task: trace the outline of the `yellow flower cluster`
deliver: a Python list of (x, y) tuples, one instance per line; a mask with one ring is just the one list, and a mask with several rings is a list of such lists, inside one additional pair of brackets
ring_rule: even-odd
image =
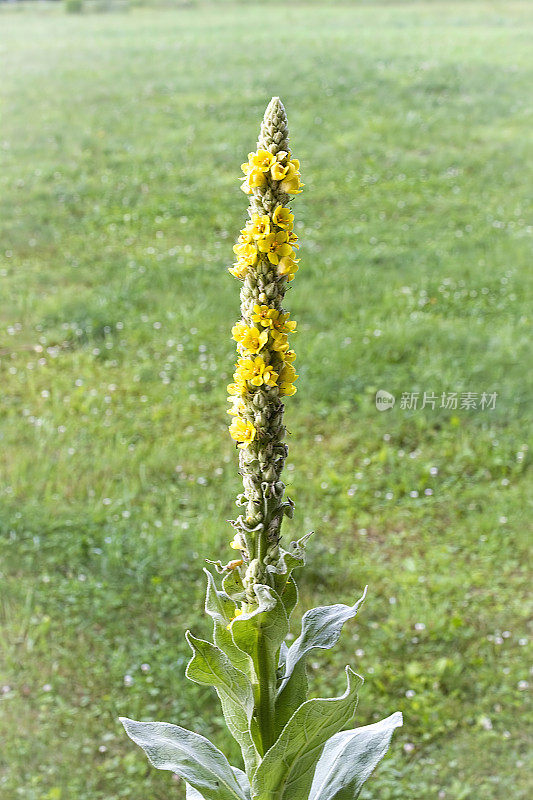
[(241, 188), (245, 193), (250, 194), (254, 188), (265, 188), (268, 184), (268, 178), (279, 183), (279, 188), (288, 194), (299, 194), (303, 185), (300, 176), (298, 159), (290, 159), (291, 154), (286, 151), (281, 151), (274, 155), (265, 149), (259, 149), (254, 153), (249, 153), (248, 161), (240, 166), (245, 176)]
[[(292, 395), (297, 391), (292, 382), (298, 377), (292, 365), (296, 355), (289, 347), (288, 334), (296, 329), (296, 322), (289, 320), (289, 314), (281, 312), (267, 305), (254, 304), (251, 320), (252, 327), (241, 321), (232, 328), (232, 337), (240, 346), (243, 356), (238, 359), (232, 382), (228, 387), (232, 409), (227, 413), (240, 414), (243, 410), (242, 397), (258, 386), (278, 386), (280, 395)], [(274, 370), (270, 362), (274, 354), (280, 362), (280, 371)], [(232, 430), (241, 433), (249, 429), (237, 424), (235, 419)], [(255, 437), (255, 428), (253, 433), (249, 432), (251, 442)]]
[(269, 263), (277, 268), (278, 277), (287, 277), (289, 281), (293, 279), (298, 269), (299, 260), (294, 257), (294, 248), (298, 248), (298, 238), (292, 228), (294, 216), (287, 207), (278, 205), (272, 216), (253, 214), (251, 219), (241, 231), (238, 241), (233, 250), (237, 257), (237, 262), (228, 270), (234, 277), (243, 280), (251, 268), (257, 265), (261, 258), (266, 257)]
[[(296, 322), (289, 320), (289, 314), (279, 310), (279, 302), (269, 305), (255, 296), (259, 302), (252, 301), (243, 312), (243, 318), (232, 328), (232, 336), (238, 345), (239, 355), (232, 383), (227, 387), (231, 406), (228, 412), (233, 418), (229, 432), (240, 448), (245, 448), (257, 440), (261, 441), (261, 422), (257, 425), (256, 409), (252, 403), (257, 390), (270, 391), (275, 388), (277, 397), (293, 395), (296, 391), (294, 383), (298, 376), (293, 366), (295, 354), (290, 348), (288, 334), (296, 330)], [(260, 149), (249, 155), (248, 162), (241, 166), (245, 175), (242, 188), (248, 194), (254, 189), (275, 189), (282, 202), (273, 202), (273, 211), (268, 214), (252, 214), (233, 249), (237, 257), (236, 263), (228, 271), (243, 282), (249, 275), (254, 281), (264, 269), (274, 275), (273, 281), (279, 286), (279, 296), (283, 297), (285, 280), (291, 281), (298, 270), (299, 260), (294, 257), (298, 239), (293, 230), (294, 215), (283, 203), (283, 194), (298, 194), (302, 190), (298, 162), (285, 150), (274, 155), (266, 150)]]

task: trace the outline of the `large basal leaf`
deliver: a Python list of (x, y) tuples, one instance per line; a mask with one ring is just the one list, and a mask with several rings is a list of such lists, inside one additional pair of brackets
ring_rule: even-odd
[(253, 689), (249, 679), (244, 673), (234, 667), (228, 658), (220, 649), (209, 642), (196, 638), (187, 630), (186, 638), (193, 652), (193, 656), (186, 668), (186, 676), (193, 681), (202, 685), (214, 686), (221, 701), (223, 711), (229, 731), (241, 747), (247, 770), (251, 772), (255, 769), (259, 760), (259, 753), (254, 742), (260, 738), (256, 720), (252, 718), (254, 707), (254, 698)]
[(129, 737), (144, 750), (150, 762), (159, 769), (168, 770), (178, 774), (198, 792), (204, 800), (247, 800), (246, 796), (237, 780), (231, 767), (225, 756), (205, 737), (170, 723), (158, 722), (140, 722), (121, 717), (120, 719)]
[(266, 753), (254, 776), (252, 783), (252, 794), (255, 800), (307, 800), (313, 777), (313, 772), (321, 754), (324, 743), (350, 720), (354, 713), (357, 702), (357, 690), (363, 680), (346, 666), (347, 690), (341, 697), (330, 699), (317, 698), (306, 701), (293, 715), (274, 744)]
[(287, 656), (285, 666), (285, 674), (278, 691), (281, 692), (290, 678), (296, 664), (303, 659), (315, 648), (329, 649), (337, 643), (344, 623), (355, 616), (366, 595), (366, 589), (361, 598), (352, 606), (341, 604), (317, 607), (305, 613), (302, 619), (302, 629), (299, 636), (290, 647)]
[[(250, 786), (248, 778), (245, 772), (233, 766), (231, 767), (239, 784), (246, 797), (249, 800), (250, 796)], [(186, 784), (186, 800), (206, 800), (198, 791), (188, 784)]]
[(402, 725), (402, 716), (399, 711), (387, 718), (371, 725), (335, 734), (326, 744), (316, 767), (311, 789), (308, 800), (355, 800), (359, 795), (363, 785), (387, 751), (394, 729)]

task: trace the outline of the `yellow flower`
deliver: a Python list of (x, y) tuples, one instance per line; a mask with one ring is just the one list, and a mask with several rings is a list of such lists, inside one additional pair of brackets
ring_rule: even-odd
[(298, 169), (294, 164), (299, 162), (295, 160), (289, 163), (288, 171), (280, 185), (281, 190), (289, 194), (297, 194), (301, 193), (301, 188), (299, 188), (305, 184), (301, 183), (300, 176)]
[(249, 169), (247, 176), (243, 179), (243, 183), (241, 185), (241, 189), (249, 195), (253, 188), (264, 188), (267, 184), (266, 178), (263, 171), (254, 167)]
[(246, 381), (240, 377), (240, 376), (236, 371), (233, 376), (235, 382), (228, 384), (227, 389), (228, 394), (234, 396), (240, 396), (244, 395), (247, 391)]
[(235, 341), (240, 342), (248, 329), (248, 326), (243, 321), (239, 321), (231, 328), (232, 337)]
[(293, 384), (287, 383), (282, 383), (279, 387), (279, 391), (281, 396), (291, 396), (295, 394), (297, 390)]
[(245, 261), (248, 265), (252, 266), (256, 263), (258, 255), (257, 249), (254, 243), (240, 244), (238, 243), (232, 247), (234, 252), (239, 258), (239, 259)]
[(242, 228), (238, 241), (239, 244), (253, 244), (254, 238), (252, 233), (249, 227), (247, 227), (243, 229)]
[(238, 532), (234, 534), (234, 537), (230, 545), (233, 549), (243, 551), (247, 550), (245, 539), (242, 533)]
[[(285, 396), (291, 396), (297, 392), (296, 388), (292, 382), (298, 378), (293, 366), (289, 363), (284, 363), (279, 376), (279, 385), (280, 395)], [(290, 359), (294, 361), (294, 356)]]
[(272, 166), (270, 171), (271, 175), (274, 180), (283, 180), (286, 176), (289, 170), (289, 165), (284, 165), (276, 161)]
[(298, 271), (299, 267), (298, 268), (299, 259), (296, 260), (289, 256), (283, 258), (279, 261), (278, 268), (278, 275), (288, 277), (289, 282), (295, 277), (295, 273)]
[(291, 383), (299, 377), (291, 363), (284, 363), (279, 376), (280, 382), (285, 383)]
[(273, 309), (267, 305), (259, 305), (255, 304), (253, 308), (252, 321), (265, 327), (271, 327), (274, 321), (278, 319), (279, 315), (279, 311)]
[(250, 235), (254, 239), (259, 239), (270, 233), (270, 218), (266, 215), (253, 214), (252, 219), (247, 229)]
[(252, 168), (248, 174), (247, 180), (251, 188), (261, 188), (265, 186), (267, 182), (265, 176), (264, 171), (258, 168)]
[(275, 330), (272, 330), (270, 334), (271, 336), (271, 347), (274, 351), (285, 354), (289, 349), (288, 338), (286, 334)]
[(258, 149), (256, 153), (249, 153), (249, 162), (250, 166), (264, 173), (268, 171), (276, 160), (274, 155), (266, 150), (262, 149)]
[(268, 331), (264, 330), (260, 332), (257, 328), (253, 327), (251, 328), (247, 328), (244, 334), (240, 340), (241, 345), (250, 353), (256, 354), (261, 350), (268, 340)]
[(297, 323), (294, 321), (289, 321), (289, 313), (281, 314), (277, 311), (277, 318), (272, 320), (272, 327), (279, 331), (283, 333), (288, 333), (292, 332), (296, 329)]
[(284, 362), (291, 363), (295, 360), (296, 356), (296, 354), (294, 350), (288, 350), (283, 354)]
[(299, 249), (299, 245), (297, 244), (298, 240), (297, 236), (293, 231), (289, 231), (288, 234), (288, 242), (289, 244), (297, 249)]
[(289, 255), (293, 250), (287, 242), (288, 238), (287, 232), (282, 230), (275, 234), (270, 234), (266, 236), (258, 241), (258, 248), (260, 252), (266, 253), (269, 260), (272, 264), (277, 265), (280, 258)]
[(290, 230), (292, 228), (294, 217), (289, 208), (278, 205), (275, 210), (272, 217), (273, 221), (277, 226), (281, 228)]
[(271, 365), (266, 364), (262, 356), (257, 356), (254, 358), (241, 358), (238, 362), (237, 371), (239, 376), (249, 382), (254, 386), (268, 385), (275, 387), (278, 375), (273, 369)]
[(279, 376), (279, 384), (280, 394), (284, 396), (291, 396), (297, 392), (296, 387), (292, 384), (298, 377), (293, 366), (289, 363), (284, 363)]
[(239, 259), (233, 266), (228, 268), (228, 272), (238, 279), (243, 280), (248, 272), (250, 265), (245, 260)]
[(238, 445), (241, 449), (246, 447), (256, 438), (256, 428), (248, 421), (239, 417), (235, 417), (232, 421), (229, 430), (232, 438), (239, 443)]

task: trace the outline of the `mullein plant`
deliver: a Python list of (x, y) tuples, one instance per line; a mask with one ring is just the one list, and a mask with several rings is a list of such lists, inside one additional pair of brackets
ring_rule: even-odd
[(244, 770), (231, 765), (221, 751), (205, 737), (170, 723), (121, 720), (130, 738), (143, 748), (153, 766), (174, 772), (185, 780), (187, 800), (353, 800), (389, 746), (393, 730), (403, 723), (399, 713), (365, 727), (343, 730), (354, 715), (361, 678), (347, 665), (345, 693), (336, 698), (308, 698), (306, 661), (314, 649), (329, 649), (337, 643), (344, 623), (355, 616), (365, 594), (353, 605), (336, 604), (314, 608), (303, 615), (300, 634), (288, 647), (289, 620), (299, 597), (292, 570), (303, 565), (307, 536), (283, 548), (280, 534), (283, 517), (292, 517), (294, 505), (286, 496), (281, 474), (288, 451), (283, 420), (284, 398), (295, 393), (295, 356), (288, 339), (297, 326), (282, 306), (287, 286), (298, 270), (297, 243), (289, 202), (301, 191), (299, 164), (289, 150), (287, 118), (281, 101), (275, 96), (267, 107), (255, 152), (249, 154), (241, 189), (250, 197), (249, 217), (235, 246), (236, 262), (228, 271), (241, 282), (241, 318), (231, 330), (239, 352), (233, 382), (228, 386), (231, 416), (230, 434), (237, 444), (243, 489), (236, 502), (243, 512), (232, 522), (234, 533), (231, 545), (238, 557), (225, 564), (212, 562), (222, 577), (220, 589), (211, 571), (207, 571), (206, 612), (213, 620), (213, 642), (185, 633), (193, 654), (185, 673), (195, 683), (215, 687), (228, 729), (241, 748)]

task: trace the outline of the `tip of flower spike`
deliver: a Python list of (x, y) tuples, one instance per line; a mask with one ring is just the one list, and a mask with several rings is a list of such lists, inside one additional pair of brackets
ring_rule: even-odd
[(280, 151), (286, 151), (289, 149), (288, 144), (288, 124), (285, 109), (279, 97), (273, 96), (265, 111), (257, 146), (274, 154)]
[(270, 101), (266, 109), (264, 116), (265, 120), (269, 119), (273, 116), (276, 116), (281, 113), (285, 116), (285, 109), (283, 104), (279, 96), (274, 96)]

